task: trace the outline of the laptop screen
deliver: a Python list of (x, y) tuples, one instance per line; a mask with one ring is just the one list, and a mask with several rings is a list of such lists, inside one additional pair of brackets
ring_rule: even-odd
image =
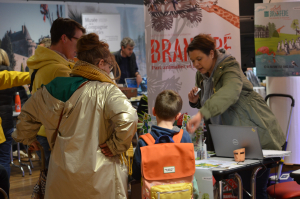
[(213, 142), (216, 154), (216, 156), (225, 157), (234, 157), (233, 151), (240, 148), (245, 148), (245, 157), (248, 159), (263, 159), (263, 155), (261, 146), (259, 138), (256, 127), (237, 126), (223, 125), (216, 125), (210, 124), (209, 127)]
[[(147, 95), (147, 77), (142, 77), (142, 81), (137, 90), (138, 94), (139, 95), (143, 95), (143, 94)], [(125, 83), (126, 87), (131, 88), (137, 88), (137, 85), (136, 78), (125, 78)]]

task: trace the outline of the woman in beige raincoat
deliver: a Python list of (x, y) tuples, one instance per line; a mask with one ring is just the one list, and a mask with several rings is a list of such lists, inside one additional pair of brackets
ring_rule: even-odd
[[(45, 126), (48, 141), (52, 150), (46, 186), (45, 198), (65, 199), (70, 198), (103, 198), (112, 199), (127, 198), (127, 168), (124, 162), (123, 154), (129, 147), (137, 126), (137, 116), (136, 111), (126, 97), (114, 83), (108, 75), (116, 64), (107, 44), (99, 40), (98, 36), (94, 33), (83, 36), (78, 40), (77, 47), (79, 61), (75, 64), (70, 77), (58, 77), (48, 84), (37, 91), (26, 103), (22, 109), (17, 126), (17, 130), (13, 134), (13, 138), (17, 141), (35, 147), (37, 133), (41, 125)], [(55, 130), (58, 126), (58, 132), (56, 138)], [(60, 115), (62, 119), (59, 126)]]

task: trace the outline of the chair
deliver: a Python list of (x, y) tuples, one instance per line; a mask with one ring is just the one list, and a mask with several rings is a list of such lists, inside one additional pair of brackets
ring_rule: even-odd
[(286, 199), (300, 197), (300, 185), (296, 183), (298, 182), (292, 181), (288, 182), (285, 182), (272, 185), (267, 188), (267, 192), (272, 198), (281, 199)]
[[(299, 185), (294, 181), (290, 181), (292, 182), (285, 182), (272, 185), (267, 188), (267, 192), (272, 198), (281, 199), (295, 198), (300, 197), (300, 185)], [(275, 96), (278, 97), (287, 97), (291, 99), (292, 101), (290, 113), (288, 123), (287, 130), (286, 141), (284, 145), (283, 146), (283, 150), (286, 150), (288, 141), (289, 132), (291, 115), (292, 115), (292, 110), (295, 104), (295, 102), (292, 96), (291, 95), (279, 94), (269, 94), (271, 95), (267, 95), (265, 101), (267, 101), (269, 97)], [(281, 161), (281, 162), (278, 169), (277, 177), (274, 177), (279, 180), (280, 175), (281, 177), (281, 172), (283, 164), (283, 161)]]
[[(289, 133), (291, 118), (293, 107), (295, 106), (295, 102), (294, 98), (290, 95), (282, 94), (270, 94), (265, 97), (265, 99), (266, 103), (268, 99), (272, 97), (283, 97), (290, 98), (292, 100), (290, 112), (289, 118), (286, 131), (286, 140), (283, 146), (282, 145), (282, 150), (285, 151), (286, 151), (288, 142)], [(273, 179), (271, 176), (269, 180), (273, 180), (277, 182), (276, 183), (280, 181), (280, 178), (283, 165), (284, 161), (284, 159), (283, 157), (279, 164), (277, 175), (275, 175)]]

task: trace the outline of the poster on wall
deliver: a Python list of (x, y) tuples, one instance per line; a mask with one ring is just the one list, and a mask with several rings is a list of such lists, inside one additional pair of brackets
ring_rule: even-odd
[(255, 4), (255, 54), (257, 73), (258, 76), (300, 76), (300, 28), (299, 24), (300, 16), (300, 2), (286, 2), (284, 3), (275, 3)]
[(0, 33), (0, 38), (1, 42), (0, 47), (6, 51), (9, 57), (11, 68), (16, 71), (29, 71), (26, 63), (28, 58), (34, 54), (38, 44), (44, 38), (50, 37), (50, 29), (53, 21), (59, 17), (65, 17), (65, 6), (62, 4), (50, 4), (24, 3), (0, 3), (0, 11), (1, 15), (6, 17), (1, 17), (0, 22), (1, 26)]
[(148, 84), (148, 110), (152, 110), (157, 95), (162, 91), (166, 89), (171, 89), (179, 93), (183, 100), (183, 107), (181, 112), (191, 115), (196, 114), (197, 110), (190, 107), (188, 101), (188, 93), (194, 87), (196, 71), (192, 66), (186, 51), (189, 44), (193, 37), (201, 33), (210, 34), (216, 41), (216, 48), (219, 49), (223, 48), (231, 53), (237, 60), (240, 64), (241, 57), (240, 52), (240, 33), (239, 10), (239, 0), (231, 0), (229, 5), (226, 1), (192, 0), (144, 0), (145, 11), (146, 47), (146, 57)]
[[(133, 51), (136, 55), (136, 59), (140, 74), (144, 77), (148, 76), (147, 75), (145, 59), (145, 33), (144, 16), (143, 18), (144, 13), (144, 9), (143, 5), (133, 5), (119, 4), (97, 3), (81, 3), (75, 2), (77, 3), (66, 3), (68, 10), (68, 17), (82, 24), (82, 13), (105, 14), (116, 14), (120, 16), (120, 23), (121, 41), (125, 37), (129, 37), (134, 40), (135, 46)], [(121, 49), (119, 42), (117, 51)]]
[(91, 33), (95, 33), (100, 37), (98, 38), (108, 43), (111, 51), (118, 51), (120, 48), (121, 36), (120, 19), (120, 15), (116, 14), (101, 14), (83, 13), (82, 16), (82, 25), (86, 30), (87, 34)]

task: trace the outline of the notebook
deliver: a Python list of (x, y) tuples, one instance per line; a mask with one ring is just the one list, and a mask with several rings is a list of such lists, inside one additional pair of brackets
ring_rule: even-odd
[(259, 138), (256, 127), (237, 126), (221, 125), (216, 125), (210, 124), (209, 127), (212, 138), (215, 150), (216, 156), (221, 157), (230, 157), (234, 158), (233, 151), (240, 148), (245, 148), (245, 158), (248, 159), (259, 159), (259, 160), (263, 159), (263, 155), (261, 146)]

